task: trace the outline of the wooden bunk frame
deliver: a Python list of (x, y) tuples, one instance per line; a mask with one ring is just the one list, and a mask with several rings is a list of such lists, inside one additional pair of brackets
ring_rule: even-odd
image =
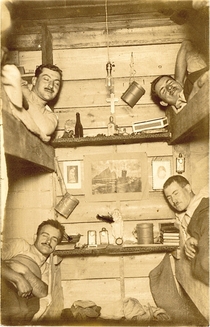
[(3, 150), (4, 150), (7, 163), (7, 168), (13, 169), (18, 166), (19, 167), (31, 169), (37, 169), (41, 171), (51, 172), (55, 171), (54, 162), (55, 152), (54, 148), (50, 145), (43, 142), (37, 136), (30, 132), (22, 122), (15, 118), (11, 111), (8, 100), (2, 87), (2, 113), (3, 135), (4, 139), (3, 143)]
[(171, 135), (169, 143), (171, 145), (183, 143), (191, 141), (195, 138), (200, 138), (208, 136), (209, 132), (209, 81), (206, 81), (204, 85), (201, 88), (178, 114), (176, 114), (172, 108), (168, 108), (166, 114), (168, 118)]

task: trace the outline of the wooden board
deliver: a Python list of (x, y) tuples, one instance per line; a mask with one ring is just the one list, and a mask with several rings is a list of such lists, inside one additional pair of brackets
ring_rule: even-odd
[(52, 172), (54, 171), (54, 151), (53, 147), (42, 142), (38, 137), (33, 134), (24, 126), (22, 122), (18, 121), (13, 115), (4, 110), (2, 110), (4, 130), (4, 149), (9, 161), (12, 155), (14, 161), (17, 158), (18, 162), (23, 161), (25, 165), (30, 164), (40, 167), (44, 170)]
[(209, 131), (209, 85), (208, 80), (202, 87), (199, 91), (188, 103), (178, 114), (174, 113), (172, 108), (168, 113), (170, 128), (172, 135), (170, 142), (170, 144), (175, 144), (187, 142), (192, 139), (194, 135), (199, 134), (199, 137), (202, 137), (202, 135), (208, 135)]

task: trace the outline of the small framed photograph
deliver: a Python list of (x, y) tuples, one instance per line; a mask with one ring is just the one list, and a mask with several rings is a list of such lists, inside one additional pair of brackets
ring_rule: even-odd
[(171, 176), (171, 161), (169, 160), (153, 160), (152, 163), (152, 168), (153, 186), (153, 190), (161, 190), (163, 189), (163, 185), (167, 179)]
[(81, 162), (79, 161), (70, 161), (66, 162), (63, 162), (64, 181), (67, 188), (68, 189), (78, 190), (82, 188), (81, 177)]

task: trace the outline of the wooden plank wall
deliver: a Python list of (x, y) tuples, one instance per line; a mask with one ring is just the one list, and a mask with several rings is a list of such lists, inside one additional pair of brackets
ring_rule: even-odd
[[(121, 127), (126, 127), (128, 132), (132, 132), (131, 126), (133, 122), (165, 116), (165, 112), (152, 102), (150, 96), (150, 83), (157, 76), (161, 74), (173, 74), (176, 55), (182, 41), (190, 32), (188, 25), (178, 25), (174, 23), (167, 17), (156, 12), (133, 17), (110, 16), (109, 20), (109, 36), (107, 40), (105, 22), (86, 22), (81, 18), (67, 20), (65, 25), (61, 20), (50, 21), (47, 26), (52, 35), (53, 45), (53, 62), (62, 69), (64, 82), (60, 97), (55, 107), (55, 111), (59, 118), (59, 126), (57, 132), (57, 137), (62, 136), (65, 121), (70, 118), (74, 127), (76, 111), (80, 111), (85, 136), (92, 136), (102, 133), (106, 134), (110, 113), (110, 105), (106, 99), (110, 96), (105, 86), (106, 66), (108, 59), (114, 64), (113, 70), (115, 97), (119, 99), (116, 104), (116, 114), (115, 121)], [(19, 65), (24, 67), (27, 73), (33, 71), (41, 62), (41, 51), (39, 51), (41, 27), (34, 24), (26, 29), (21, 25), (18, 36), (12, 46), (19, 49)], [(134, 79), (145, 88), (146, 93), (132, 110), (121, 98), (132, 80), (131, 75), (131, 54), (133, 54), (135, 75)]]
[[(155, 233), (159, 222), (173, 219), (173, 214), (165, 202), (161, 191), (153, 191), (152, 186), (152, 177), (151, 164), (153, 160), (160, 159), (170, 160), (172, 165), (171, 172), (175, 172), (174, 166), (173, 147), (163, 142), (113, 146), (92, 146), (77, 148), (62, 148), (56, 149), (56, 155), (62, 171), (64, 161), (81, 160), (82, 178), (82, 190), (72, 193), (78, 198), (80, 203), (68, 219), (57, 216), (58, 220), (65, 225), (67, 234), (82, 233), (81, 243), (87, 243), (87, 231), (94, 228), (98, 233), (102, 227), (107, 227), (111, 238), (111, 229), (110, 225), (97, 221), (96, 214), (106, 214), (116, 208), (122, 211), (124, 226), (124, 235), (125, 239), (135, 240), (132, 233), (137, 222), (150, 221), (154, 223)], [(146, 17), (121, 17), (113, 16), (109, 18), (109, 58), (114, 65), (113, 72), (115, 87), (115, 97), (117, 97), (115, 120), (120, 127), (126, 127), (128, 133), (132, 132), (131, 126), (133, 122), (165, 116), (165, 112), (159, 109), (150, 99), (150, 83), (157, 76), (161, 74), (173, 74), (176, 55), (182, 40), (188, 36), (190, 32), (187, 25), (177, 25), (168, 18), (158, 13), (151, 13)], [(76, 112), (80, 112), (85, 136), (94, 136), (100, 133), (106, 134), (110, 113), (110, 106), (106, 99), (109, 95), (105, 87), (106, 65), (108, 58), (108, 53), (105, 24), (91, 22), (85, 23), (81, 18), (68, 20), (65, 25), (61, 20), (51, 20), (48, 25), (53, 41), (53, 62), (63, 70), (63, 87), (58, 101), (54, 108), (59, 118), (59, 123), (56, 138), (63, 135), (65, 121), (70, 119), (74, 127)], [(149, 282), (148, 277), (149, 271), (159, 263), (163, 255), (148, 255), (121, 257), (65, 258), (62, 264), (62, 275), (65, 307), (70, 307), (75, 300), (94, 300), (98, 306), (129, 296), (136, 297), (142, 304), (153, 303), (149, 288)], [(117, 153), (134, 153), (146, 152), (148, 168), (147, 174), (148, 178), (149, 196), (143, 200), (128, 201), (88, 202), (85, 196), (85, 187), (89, 177), (84, 175), (84, 156), (91, 154), (99, 155)], [(39, 48), (41, 30), (37, 26), (29, 26), (28, 32), (21, 30), (17, 31), (16, 46), (19, 50), (19, 65), (25, 67), (26, 72), (30, 72), (41, 63), (41, 52)], [(132, 109), (121, 100), (121, 96), (128, 86), (131, 75), (131, 53), (134, 57), (135, 80), (145, 88), (146, 92), (136, 106)], [(55, 174), (56, 202), (60, 200), (62, 196), (56, 175)]]

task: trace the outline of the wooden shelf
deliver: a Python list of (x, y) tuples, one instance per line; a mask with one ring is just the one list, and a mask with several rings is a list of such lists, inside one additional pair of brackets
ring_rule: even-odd
[(153, 253), (168, 252), (172, 252), (174, 251), (179, 247), (175, 246), (169, 246), (162, 244), (151, 244), (146, 245), (143, 245), (125, 246), (109, 245), (105, 247), (97, 246), (99, 247), (94, 247), (75, 249), (69, 249), (60, 250), (60, 249), (55, 251), (54, 254), (59, 256), (62, 257), (85, 256), (99, 256), (106, 255), (104, 256), (123, 255), (137, 255)]
[(162, 141), (168, 142), (170, 139), (170, 134), (167, 130), (163, 132), (150, 133), (142, 132), (136, 135), (124, 135), (102, 136), (91, 137), (75, 138), (59, 138), (52, 141), (51, 144), (54, 148), (77, 147), (84, 146), (92, 146), (111, 145), (130, 144), (134, 143), (153, 142), (164, 142)]

